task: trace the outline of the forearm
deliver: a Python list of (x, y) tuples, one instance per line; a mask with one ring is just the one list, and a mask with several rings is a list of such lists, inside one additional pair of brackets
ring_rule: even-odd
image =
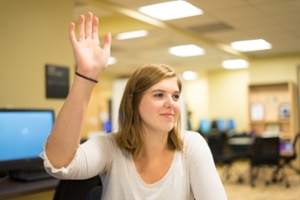
[(88, 105), (95, 83), (89, 81), (77, 76), (75, 76), (74, 82), (67, 98), (61, 110), (58, 115), (56, 120), (52, 131), (48, 139), (46, 147), (47, 156), (54, 167), (58, 168), (65, 167), (70, 163), (74, 156), (75, 152), (78, 147), (83, 124), (84, 117), (87, 109)]

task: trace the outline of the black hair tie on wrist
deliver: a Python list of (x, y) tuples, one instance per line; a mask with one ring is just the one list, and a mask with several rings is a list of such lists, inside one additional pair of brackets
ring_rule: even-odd
[(95, 83), (98, 83), (98, 81), (87, 77), (82, 75), (77, 72), (75, 72), (75, 74), (87, 80), (91, 81)]

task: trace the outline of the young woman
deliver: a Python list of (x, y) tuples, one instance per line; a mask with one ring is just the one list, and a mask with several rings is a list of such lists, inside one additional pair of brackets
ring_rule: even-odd
[(179, 133), (180, 109), (179, 99), (182, 88), (180, 80), (169, 66), (162, 64), (146, 65), (134, 72), (127, 83), (119, 109), (119, 129), (117, 133), (113, 133), (93, 138), (79, 146), (83, 120), (92, 91), (98, 79), (107, 66), (108, 59), (110, 55), (111, 35), (107, 34), (104, 38), (104, 44), (100, 47), (98, 36), (98, 19), (88, 12), (86, 23), (83, 15), (79, 16), (78, 41), (74, 32), (75, 27), (72, 22), (70, 26), (70, 38), (78, 68), (72, 87), (66, 100), (56, 120), (55, 124), (46, 144), (45, 150), (42, 156), (44, 160), (46, 170), (53, 176), (62, 179), (86, 179), (100, 174), (103, 184), (102, 199), (117, 200), (123, 199), (134, 200), (148, 199), (179, 200), (220, 200), (227, 199), (226, 194), (214, 164), (211, 153), (206, 142), (198, 133), (192, 132)]

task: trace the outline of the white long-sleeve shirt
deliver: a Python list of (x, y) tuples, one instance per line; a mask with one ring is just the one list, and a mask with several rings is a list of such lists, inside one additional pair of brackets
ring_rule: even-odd
[(226, 200), (227, 198), (225, 191), (215, 166), (213, 160), (210, 150), (206, 142), (200, 134), (195, 132), (188, 131), (182, 134), (184, 142), (184, 147), (183, 152), (179, 151), (175, 151), (174, 158), (168, 171), (162, 179), (152, 184), (148, 184), (142, 179), (137, 171), (131, 154), (126, 151), (119, 148), (111, 134), (101, 136), (90, 139), (79, 147), (74, 158), (68, 167), (59, 169), (54, 168), (48, 159), (45, 151), (42, 156), (46, 170), (53, 176), (60, 179), (86, 179), (94, 176), (100, 174), (103, 184), (103, 188), (102, 199), (115, 200), (120, 200), (122, 199), (131, 200), (194, 200)]

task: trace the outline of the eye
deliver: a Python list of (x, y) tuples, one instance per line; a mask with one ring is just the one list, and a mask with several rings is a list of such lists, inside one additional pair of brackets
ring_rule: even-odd
[(179, 100), (180, 96), (179, 94), (174, 94), (173, 97), (174, 98), (172, 99)]
[(163, 97), (163, 93), (156, 93), (158, 94), (154, 94), (154, 97)]

